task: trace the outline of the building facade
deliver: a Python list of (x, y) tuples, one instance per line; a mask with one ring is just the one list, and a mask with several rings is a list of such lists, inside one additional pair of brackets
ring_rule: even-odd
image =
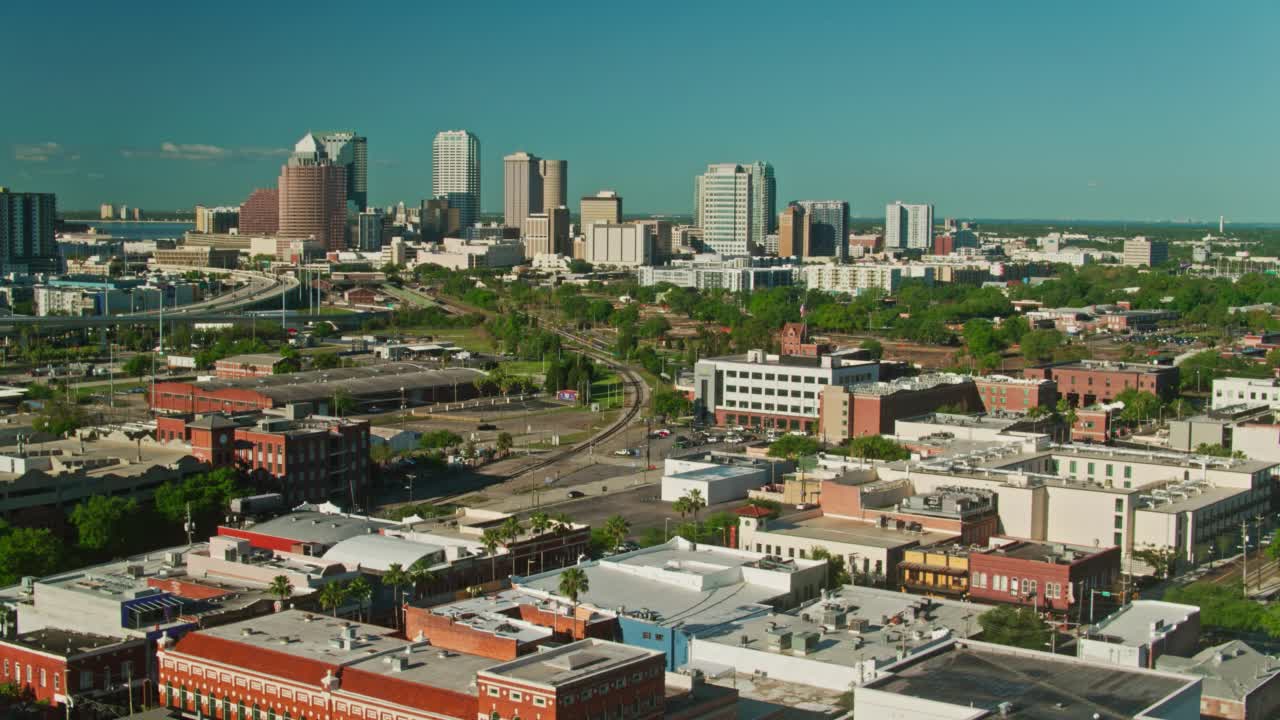
[(586, 196), (581, 199), (580, 214), (580, 222), (583, 232), (592, 225), (598, 223), (612, 224), (616, 225), (622, 223), (622, 215), (623, 199), (616, 192), (609, 190), (603, 190), (592, 196)]
[(879, 379), (879, 365), (875, 362), (846, 360), (828, 355), (817, 357), (797, 357), (770, 355), (761, 350), (753, 350), (743, 355), (702, 359), (695, 366), (695, 415), (719, 425), (737, 425), (817, 432), (820, 403), (818, 397), (825, 386), (854, 384)]
[(912, 249), (928, 250), (933, 245), (933, 233), (934, 211), (933, 205), (919, 204), (906, 204), (899, 201), (886, 206), (884, 244), (885, 248)]
[(698, 225), (703, 231), (703, 243), (706, 248), (721, 255), (734, 256), (747, 256), (753, 239), (758, 237), (757, 244), (762, 247), (765, 233), (753, 224), (755, 209), (753, 203), (756, 193), (753, 187), (753, 174), (742, 165), (727, 163), (709, 165), (705, 173), (697, 177), (696, 186), (697, 205), (696, 212)]
[(52, 193), (35, 193), (15, 192), (0, 186), (0, 273), (16, 272), (21, 273), (56, 272), (60, 265), (57, 242), (55, 238), (56, 198)]
[(346, 198), (353, 213), (363, 212), (368, 209), (368, 188), (367, 183), (368, 173), (367, 138), (349, 130), (316, 133), (325, 148), (328, 156), (345, 169), (346, 179)]
[(1119, 578), (1121, 570), (1121, 550), (1115, 546), (1092, 547), (1014, 540), (988, 549), (969, 553), (969, 595), (976, 600), (1032, 606), (1040, 610), (1069, 611), (1080, 603), (1088, 603), (1092, 590), (1108, 591)]
[(521, 229), (525, 228), (525, 221), (531, 214), (542, 213), (544, 206), (543, 181), (541, 171), (541, 161), (537, 156), (521, 151), (504, 157), (503, 195), (504, 199), (504, 222), (507, 227)]
[(744, 257), (725, 258), (712, 254), (696, 255), (691, 260), (677, 260), (660, 267), (640, 267), (638, 277), (642, 286), (651, 286), (661, 283), (668, 283), (681, 287), (703, 289), (725, 289), (734, 292), (793, 285), (797, 274), (797, 269), (774, 258)]
[(548, 208), (567, 207), (568, 203), (567, 191), (568, 173), (568, 164), (566, 160), (540, 159), (539, 164), (540, 179), (543, 193), (542, 202), (542, 208)]
[(897, 291), (904, 277), (903, 268), (896, 265), (877, 263), (859, 263), (857, 264), (816, 264), (803, 266), (799, 271), (803, 283), (810, 289), (856, 296), (873, 289), (881, 291), (887, 295)]
[(1150, 393), (1167, 400), (1175, 394), (1179, 385), (1179, 371), (1177, 367), (1108, 361), (1081, 360), (1081, 361), (1026, 368), (1023, 373), (1026, 378), (1055, 380), (1059, 395), (1076, 407), (1087, 407), (1095, 404), (1112, 402), (1123, 392), (1130, 389)]
[(543, 254), (555, 254), (566, 255), (571, 254), (571, 250), (569, 213), (567, 208), (561, 206), (542, 212), (532, 213), (526, 216), (523, 225), (523, 241), (525, 249), (525, 259), (530, 259)]
[(1159, 240), (1150, 240), (1141, 236), (1124, 240), (1123, 261), (1124, 265), (1134, 267), (1155, 267), (1163, 264), (1169, 260), (1169, 246), (1167, 241)]
[(849, 223), (849, 206), (846, 201), (799, 201), (799, 205), (805, 210), (808, 227), (808, 239), (806, 256), (829, 257), (842, 261), (848, 256), (847, 240)]
[(433, 142), (433, 161), (432, 193), (434, 197), (447, 199), (451, 208), (458, 208), (460, 227), (465, 228), (474, 225), (479, 218), (481, 186), (480, 157), (481, 153), (480, 142), (475, 135), (465, 130), (438, 132)]
[(260, 188), (254, 190), (240, 206), (238, 225), (240, 233), (249, 235), (260, 234), (273, 235), (279, 231), (279, 217), (280, 205), (278, 188)]
[(779, 213), (777, 236), (777, 255), (784, 257), (807, 257), (809, 253), (809, 218), (804, 208), (795, 203), (791, 203)]
[(315, 135), (307, 134), (296, 144), (294, 153), (282, 168), (278, 183), (279, 191), (279, 238), (313, 240), (329, 251), (345, 250), (347, 246), (347, 168), (330, 159), (323, 144)]
[(584, 259), (593, 265), (624, 267), (638, 267), (652, 264), (654, 257), (654, 243), (649, 226), (637, 223), (623, 224), (612, 224), (597, 223), (584, 227), (585, 237)]

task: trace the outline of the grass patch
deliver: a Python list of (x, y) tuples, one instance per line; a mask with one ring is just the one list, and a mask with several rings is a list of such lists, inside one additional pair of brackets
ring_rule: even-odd
[(315, 314), (322, 316), (328, 315), (333, 316), (348, 315), (353, 314), (357, 311), (351, 309), (331, 306), (320, 306)]
[(541, 361), (509, 361), (501, 364), (501, 367), (510, 374), (526, 376), (531, 375), (543, 375), (545, 366)]

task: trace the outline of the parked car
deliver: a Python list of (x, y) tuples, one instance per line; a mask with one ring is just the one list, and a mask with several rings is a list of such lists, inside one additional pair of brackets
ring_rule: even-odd
[(477, 430), (482, 431), (487, 431), (496, 430), (497, 426), (493, 424), (489, 423), (482, 423), (477, 425)]
[(613, 455), (621, 457), (630, 457), (631, 453), (630, 449), (623, 448), (625, 449), (620, 449), (613, 452)]
[(586, 496), (584, 492), (576, 490), (571, 490), (568, 494), (568, 498), (575, 499), (582, 498)]

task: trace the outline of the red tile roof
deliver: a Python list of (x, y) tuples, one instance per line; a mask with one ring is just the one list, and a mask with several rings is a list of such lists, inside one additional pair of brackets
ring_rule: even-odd
[(733, 511), (740, 516), (759, 518), (770, 516), (772, 511), (766, 508), (752, 505), (748, 505)]
[(353, 668), (345, 668), (342, 675), (341, 691), (379, 699), (402, 706), (421, 709), (458, 718), (473, 718), (477, 716), (478, 702), (476, 697), (402, 679)]
[(197, 632), (193, 632), (185, 635), (175, 646), (176, 652), (240, 668), (265, 675), (272, 676), (318, 687), (327, 673), (338, 674), (338, 669), (336, 665), (300, 657), (278, 651)]

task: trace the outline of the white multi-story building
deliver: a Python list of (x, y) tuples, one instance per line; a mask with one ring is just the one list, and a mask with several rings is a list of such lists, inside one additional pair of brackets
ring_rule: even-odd
[(635, 267), (650, 265), (654, 256), (653, 241), (650, 227), (642, 224), (612, 224), (596, 223), (584, 228), (585, 236), (585, 247), (584, 260), (593, 265)]
[(695, 367), (695, 414), (720, 424), (766, 427), (813, 432), (817, 431), (820, 390), (827, 385), (848, 385), (879, 380), (879, 364), (873, 361), (853, 360), (831, 355), (812, 357), (770, 355), (761, 350), (752, 350), (744, 354), (700, 360)]
[(744, 257), (726, 258), (713, 254), (700, 254), (689, 260), (677, 260), (668, 265), (657, 267), (639, 267), (638, 278), (642, 286), (651, 286), (664, 283), (701, 290), (710, 289), (724, 289), (734, 292), (793, 285), (796, 275), (796, 268), (788, 264), (779, 264), (778, 259)]
[(730, 163), (709, 165), (705, 173), (697, 178), (697, 221), (703, 232), (703, 243), (709, 249), (722, 255), (744, 256), (749, 254), (749, 244), (753, 235), (752, 174), (741, 165)]
[(480, 165), (480, 143), (475, 135), (465, 130), (439, 132), (435, 137), (433, 144), (433, 171), (432, 184), (434, 197), (448, 199), (450, 208), (458, 208), (460, 227), (471, 227), (479, 217), (481, 184)]
[(1274, 410), (1280, 410), (1280, 381), (1275, 378), (1253, 378), (1228, 377), (1214, 379), (1212, 383), (1212, 392), (1211, 408), (1215, 410), (1226, 407), (1243, 405), (1252, 406), (1265, 405)]
[(932, 248), (932, 234), (934, 218), (934, 206), (924, 204), (906, 204), (899, 201), (886, 206), (885, 235), (885, 248), (923, 249)]
[(445, 238), (441, 244), (430, 244), (420, 248), (416, 256), (416, 264), (429, 263), (456, 270), (491, 267), (511, 267), (524, 263), (524, 244), (517, 240), (467, 240), (460, 238)]
[(903, 268), (897, 265), (864, 263), (849, 265), (826, 264), (806, 265), (799, 270), (804, 285), (810, 289), (855, 296), (873, 288), (883, 290), (887, 295), (897, 291), (903, 279)]

